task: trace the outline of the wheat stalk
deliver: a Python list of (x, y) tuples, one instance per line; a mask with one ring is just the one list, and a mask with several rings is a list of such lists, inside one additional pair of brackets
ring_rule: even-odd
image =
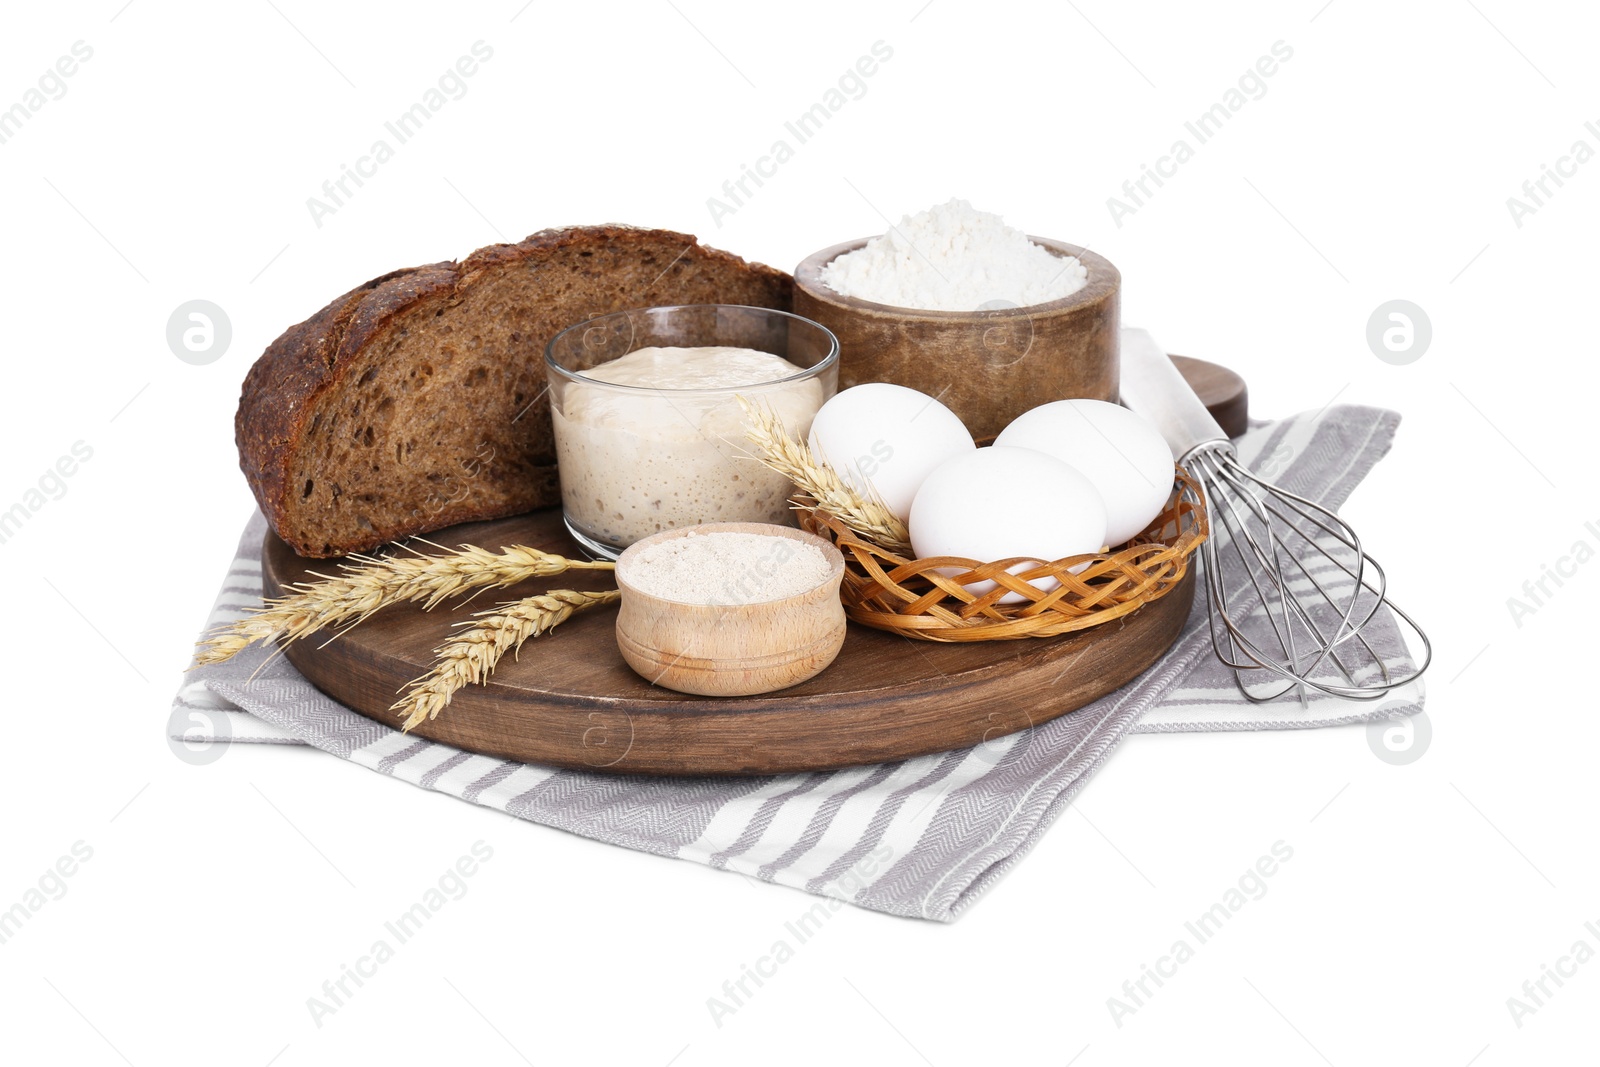
[(747, 417), (746, 437), (757, 449), (756, 461), (792, 481), (798, 489), (815, 500), (817, 509), (831, 513), (863, 538), (899, 555), (908, 555), (912, 551), (906, 525), (876, 497), (864, 495), (842, 477), (826, 462), (813, 454), (808, 444), (791, 436), (780, 418), (768, 407), (759, 407), (741, 396), (739, 401)]
[(281, 639), (286, 645), (320, 630), (354, 626), (390, 604), (421, 601), (427, 611), (442, 601), (470, 591), (506, 587), (528, 579), (559, 574), (573, 569), (613, 570), (614, 563), (573, 560), (526, 546), (512, 546), (497, 553), (465, 544), (457, 550), (434, 556), (414, 555), (380, 559), (354, 555), (337, 576), (316, 575), (321, 580), (289, 586), (290, 594), (268, 601), (245, 618), (219, 628), (197, 644), (195, 667), (225, 662), (253, 644)]
[(437, 659), (431, 672), (409, 683), (391, 710), (406, 715), (402, 730), (407, 732), (425, 720), (433, 719), (449, 704), (455, 691), (470, 683), (484, 683), (507, 650), (518, 650), (527, 639), (549, 631), (581, 610), (619, 600), (620, 590), (589, 592), (556, 590), (474, 614), (484, 621), (458, 623), (465, 629), (435, 651)]

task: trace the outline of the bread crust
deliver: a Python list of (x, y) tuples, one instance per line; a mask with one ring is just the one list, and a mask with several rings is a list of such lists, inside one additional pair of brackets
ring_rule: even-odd
[(234, 424), (241, 468), (261, 509), (275, 531), (301, 555), (323, 557), (368, 550), (384, 542), (462, 522), (495, 518), (560, 502), (553, 466), (534, 472), (526, 496), (513, 508), (480, 506), (468, 499), (431, 513), (426, 527), (411, 529), (403, 522), (373, 529), (369, 536), (340, 542), (296, 535), (289, 520), (295, 505), (289, 480), (310, 416), (326, 393), (346, 387), (347, 373), (366, 345), (383, 335), (397, 319), (432, 301), (448, 306), (487, 274), (537, 261), (559, 261), (604, 247), (631, 246), (639, 250), (683, 246), (683, 252), (640, 292), (641, 307), (664, 301), (651, 299), (651, 288), (681, 260), (698, 275), (709, 271), (770, 290), (769, 306), (791, 307), (792, 278), (783, 272), (698, 243), (692, 235), (609, 223), (608, 225), (542, 230), (517, 243), (491, 245), (473, 252), (462, 261), (447, 261), (389, 272), (345, 293), (271, 343), (245, 377)]

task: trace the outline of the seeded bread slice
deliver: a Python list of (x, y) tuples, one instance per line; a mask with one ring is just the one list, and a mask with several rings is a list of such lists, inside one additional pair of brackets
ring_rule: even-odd
[(278, 535), (304, 557), (335, 557), (462, 522), (502, 517), (560, 503), (543, 357), (545, 345), (559, 330), (597, 315), (635, 307), (701, 303), (726, 303), (790, 309), (793, 279), (783, 272), (701, 245), (688, 234), (615, 225), (541, 231), (519, 243), (483, 247), (460, 263), (444, 262), (387, 273), (342, 296), (274, 341), (248, 372), (235, 422), (241, 466), (264, 514)]

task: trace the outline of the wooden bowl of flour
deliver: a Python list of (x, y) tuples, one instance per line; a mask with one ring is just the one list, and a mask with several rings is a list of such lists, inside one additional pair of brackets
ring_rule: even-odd
[(865, 246), (867, 239), (840, 244), (813, 254), (795, 268), (794, 312), (830, 328), (840, 342), (839, 389), (870, 382), (893, 382), (940, 398), (978, 439), (995, 436), (1015, 417), (1042, 403), (1068, 398), (1118, 399), (1118, 345), (1120, 274), (1110, 260), (1074, 245), (1037, 236), (1029, 239), (1057, 256), (1076, 256), (1087, 270), (1086, 285), (1063, 299), (1019, 307), (998, 299), (971, 313), (898, 308), (836, 293), (822, 281), (822, 269), (837, 257)]
[[(847, 624), (839, 593), (845, 567), (842, 554), (829, 540), (798, 529), (766, 523), (710, 523), (664, 531), (635, 542), (618, 559), (614, 577), (623, 593), (616, 624), (617, 646), (627, 664), (646, 681), (683, 693), (717, 697), (748, 696), (782, 689), (812, 679), (835, 660), (844, 642)], [(771, 548), (744, 559), (725, 557), (720, 566), (696, 575), (692, 584), (674, 596), (662, 588), (661, 579), (648, 574), (651, 549), (673, 542), (719, 534), (753, 535)], [(816, 556), (817, 574), (807, 573), (804, 587), (777, 597), (768, 596), (782, 581), (777, 577), (802, 547)]]

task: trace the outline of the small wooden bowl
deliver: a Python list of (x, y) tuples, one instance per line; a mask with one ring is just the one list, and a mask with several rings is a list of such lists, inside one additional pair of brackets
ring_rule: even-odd
[[(620, 653), (631, 668), (647, 681), (679, 692), (705, 696), (746, 696), (782, 689), (811, 679), (832, 663), (845, 640), (846, 618), (839, 592), (845, 566), (843, 555), (828, 539), (793, 528), (759, 523), (715, 523), (665, 531), (644, 538), (625, 550), (617, 562), (615, 577), (622, 594), (615, 632)], [(781, 599), (730, 605), (687, 604), (644, 593), (630, 580), (630, 571), (642, 549), (665, 540), (718, 532), (752, 533), (812, 544), (830, 560), (829, 577), (808, 591)], [(724, 575), (706, 575), (707, 583), (724, 579)]]
[(817, 252), (800, 263), (795, 272), (794, 312), (830, 328), (840, 343), (839, 389), (869, 382), (891, 382), (935, 396), (960, 417), (975, 438), (994, 437), (1019, 414), (1047, 401), (1068, 398), (1118, 399), (1120, 274), (1111, 261), (1077, 246), (1039, 237), (1029, 238), (1059, 256), (1077, 256), (1089, 272), (1085, 286), (1063, 299), (1034, 305), (967, 312), (947, 312), (900, 308), (841, 295), (822, 282), (822, 269), (840, 255), (863, 247), (866, 239), (845, 243)]

